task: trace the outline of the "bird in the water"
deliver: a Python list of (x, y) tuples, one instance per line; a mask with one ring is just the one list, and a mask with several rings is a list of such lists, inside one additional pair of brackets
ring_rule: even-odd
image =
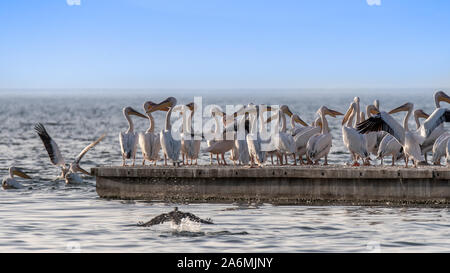
[(147, 227), (163, 223), (169, 221), (177, 225), (180, 225), (182, 220), (186, 218), (194, 222), (196, 222), (206, 224), (214, 224), (210, 218), (209, 220), (209, 218), (205, 220), (200, 218), (193, 214), (188, 212), (183, 212), (178, 210), (178, 207), (174, 207), (176, 208), (172, 211), (168, 213), (164, 213), (160, 215), (155, 217), (149, 221), (145, 223), (140, 222), (139, 221), (138, 226)]
[(10, 167), (9, 170), (9, 175), (8, 177), (4, 177), (2, 181), (2, 188), (5, 189), (20, 189), (24, 187), (18, 182), (16, 180), (14, 177), (14, 175), (16, 175), (25, 179), (32, 179), (31, 177), (24, 173), (21, 169), (14, 167)]
[(106, 135), (104, 134), (99, 138), (84, 148), (71, 164), (67, 164), (62, 156), (59, 148), (57, 144), (50, 136), (43, 125), (41, 123), (37, 123), (34, 128), (37, 134), (38, 134), (42, 141), (53, 165), (59, 166), (62, 171), (61, 175), (56, 179), (64, 179), (66, 182), (66, 184), (77, 183), (82, 183), (83, 181), (80, 175), (78, 175), (78, 171), (86, 175), (92, 175), (80, 166), (80, 162), (85, 154), (102, 140), (103, 140)]

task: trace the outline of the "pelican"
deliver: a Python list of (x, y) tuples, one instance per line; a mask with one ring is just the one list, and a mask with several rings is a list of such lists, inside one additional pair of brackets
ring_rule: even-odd
[[(250, 128), (250, 123), (248, 118), (248, 114), (247, 113), (241, 117), (238, 124), (237, 136), (235, 140), (235, 144), (234, 153), (237, 153), (238, 157), (237, 155), (239, 165), (245, 165), (249, 163), (250, 161), (250, 157), (248, 147), (246, 140), (246, 137), (249, 132)], [(242, 128), (244, 128), (243, 135), (240, 134), (241, 127)]]
[(52, 164), (60, 167), (62, 171), (61, 176), (56, 179), (65, 179), (66, 184), (79, 183), (83, 182), (82, 178), (77, 174), (80, 172), (86, 175), (90, 176), (90, 173), (85, 170), (80, 166), (80, 162), (85, 154), (102, 140), (105, 138), (105, 134), (84, 148), (71, 164), (66, 164), (64, 159), (62, 156), (57, 144), (50, 136), (47, 132), (45, 128), (41, 123), (37, 123), (34, 128), (37, 134), (38, 134), (44, 145), (52, 163)]
[(186, 218), (194, 222), (196, 222), (206, 224), (213, 224), (212, 220), (208, 219), (204, 220), (198, 217), (191, 213), (179, 211), (177, 206), (175, 209), (169, 213), (165, 213), (155, 217), (149, 221), (145, 223), (140, 222), (139, 221), (138, 226), (147, 227), (163, 223), (169, 221), (177, 225), (180, 225), (182, 220)]
[(322, 105), (317, 112), (321, 119), (322, 127), (321, 133), (313, 136), (308, 140), (307, 147), (307, 156), (311, 159), (309, 160), (315, 161), (314, 164), (317, 165), (320, 158), (324, 157), (325, 159), (324, 165), (328, 165), (327, 157), (332, 145), (332, 137), (329, 131), (328, 123), (326, 119), (326, 115), (334, 117), (338, 115), (344, 115), (339, 112), (334, 110), (330, 110), (330, 109)]
[[(212, 157), (215, 153), (218, 165), (227, 165), (224, 155), (227, 152), (233, 149), (235, 144), (234, 143), (234, 139), (226, 139), (226, 131), (220, 134), (220, 129), (218, 115), (223, 115), (225, 114), (216, 107), (211, 108), (211, 114), (215, 120), (215, 126), (214, 139), (207, 142), (208, 147), (204, 151), (210, 153), (210, 159), (212, 165)], [(222, 163), (219, 158), (219, 154), (224, 162)]]
[(377, 154), (377, 158), (381, 160), (381, 165), (383, 165), (383, 161), (385, 156), (391, 155), (392, 157), (392, 166), (394, 166), (396, 161), (402, 157), (404, 157), (403, 148), (396, 138), (389, 134), (386, 134), (385, 136), (380, 143)]
[(434, 96), (436, 108), (435, 110), (430, 116), (424, 123), (423, 125), (423, 129), (421, 132), (422, 136), (424, 133), (426, 137), (430, 137), (432, 133), (437, 127), (442, 126), (443, 126), (443, 122), (450, 122), (450, 110), (446, 108), (441, 108), (440, 103), (442, 101), (446, 101), (444, 102), (450, 103), (450, 97), (442, 91), (437, 91)]
[[(185, 108), (190, 109), (190, 114), (186, 121), (185, 118), (185, 111), (182, 112), (183, 118), (183, 131), (181, 134), (181, 151), (183, 159), (183, 164), (187, 165), (189, 159), (191, 160), (190, 164), (192, 165), (194, 158), (196, 162), (195, 165), (199, 164), (198, 163), (199, 152), (200, 150), (201, 139), (196, 139), (192, 126), (192, 121), (194, 113), (197, 107), (193, 101), (185, 106)], [(184, 162), (184, 158), (186, 158), (186, 164)]]
[(357, 166), (361, 165), (357, 161), (357, 154), (362, 160), (366, 159), (366, 163), (369, 156), (367, 148), (367, 141), (365, 136), (357, 131), (353, 126), (353, 119), (356, 115), (356, 123), (360, 122), (359, 98), (355, 97), (344, 117), (342, 123), (342, 131), (343, 141), (345, 145), (350, 152), (352, 156), (353, 162), (353, 166)]
[[(373, 154), (376, 155), (378, 154), (379, 147), (383, 138), (387, 135), (387, 133), (383, 131), (378, 131), (380, 132), (370, 132), (364, 135), (366, 139), (368, 152)], [(380, 110), (374, 105), (368, 105), (366, 108), (367, 118), (369, 118), (374, 114), (375, 114)], [(376, 99), (375, 104), (379, 105), (378, 101)], [(366, 119), (361, 119), (361, 122), (365, 120)]]
[(135, 110), (131, 107), (123, 107), (123, 113), (125, 117), (128, 122), (129, 126), (128, 130), (125, 132), (119, 132), (119, 139), (121, 147), (123, 166), (126, 166), (126, 159), (133, 159), (133, 166), (135, 166), (135, 159), (137, 147), (138, 139), (138, 134), (134, 132), (134, 126), (133, 122), (130, 117), (130, 115), (135, 115), (142, 118), (149, 118)]
[[(296, 134), (294, 136), (294, 140), (296, 149), (296, 153), (300, 161), (301, 166), (302, 165), (304, 164), (303, 159), (303, 155), (306, 155), (307, 151), (307, 144), (310, 138), (315, 135), (320, 133), (322, 129), (322, 125), (320, 117), (318, 117), (313, 123), (311, 126), (307, 126), (302, 130)], [(308, 157), (306, 156), (307, 160), (309, 164), (312, 163)]]
[[(160, 136), (154, 133), (155, 126), (155, 122), (153, 117), (151, 113), (147, 113), (148, 118), (150, 123), (149, 127), (145, 133), (139, 133), (139, 145), (141, 149), (143, 156), (143, 161), (142, 165), (145, 165), (145, 160), (152, 162), (153, 160), (155, 167), (159, 158), (160, 160), (159, 152), (161, 149)], [(157, 105), (151, 101), (144, 102), (144, 111)]]
[(177, 165), (178, 167), (180, 163), (179, 158), (181, 147), (181, 139), (175, 139), (172, 134), (173, 133), (171, 125), (171, 115), (174, 110), (174, 106), (177, 104), (177, 100), (174, 97), (170, 97), (160, 103), (150, 107), (146, 109), (147, 114), (159, 110), (163, 111), (167, 111), (164, 129), (161, 130), (160, 135), (160, 141), (161, 145), (164, 155), (164, 163), (167, 167), (167, 159), (171, 160), (174, 166)]
[(294, 165), (297, 165), (296, 158), (296, 145), (292, 133), (287, 133), (286, 123), (286, 119), (285, 115), (291, 116), (291, 125), (296, 125), (293, 123), (297, 122), (301, 124), (306, 128), (307, 124), (296, 114), (295, 117), (287, 105), (282, 105), (275, 115), (281, 121), (282, 126), (280, 130), (273, 135), (271, 139), (273, 142), (277, 152), (281, 155), (280, 158), (280, 164), (283, 165), (283, 154), (285, 157), (285, 164), (288, 164), (287, 157), (288, 154), (292, 154), (294, 159)]
[(254, 167), (256, 163), (260, 168), (264, 162), (266, 158), (266, 151), (271, 151), (275, 150), (271, 143), (270, 138), (267, 140), (261, 138), (262, 134), (265, 133), (265, 123), (263, 117), (263, 113), (272, 109), (270, 106), (259, 105), (255, 105), (251, 103), (247, 105), (247, 107), (243, 108), (237, 112), (237, 115), (248, 113), (250, 121), (250, 128), (249, 132), (246, 136), (246, 141), (250, 158), (250, 167)]
[(25, 173), (20, 169), (13, 166), (9, 168), (9, 175), (8, 177), (4, 177), (2, 181), (2, 188), (5, 189), (20, 189), (24, 187), (14, 178), (14, 175), (18, 176), (25, 179), (33, 179)]
[(447, 155), (447, 143), (450, 138), (450, 133), (447, 132), (438, 137), (438, 138), (435, 142), (432, 149), (433, 153), (432, 161), (434, 165), (441, 165), (441, 158)]
[[(409, 159), (412, 159), (416, 168), (419, 162), (424, 161), (424, 157), (421, 153), (419, 145), (425, 140), (425, 136), (416, 133), (409, 130), (408, 123), (409, 117), (411, 116), (414, 105), (411, 103), (405, 103), (405, 104), (392, 110), (388, 113), (384, 112), (380, 112), (376, 115), (363, 122), (358, 125), (358, 130), (360, 133), (364, 133), (372, 131), (378, 131), (382, 130), (387, 132), (394, 136), (403, 147), (406, 159), (405, 163), (405, 167), (407, 167)], [(403, 122), (403, 127), (390, 115), (402, 111), (408, 111)]]

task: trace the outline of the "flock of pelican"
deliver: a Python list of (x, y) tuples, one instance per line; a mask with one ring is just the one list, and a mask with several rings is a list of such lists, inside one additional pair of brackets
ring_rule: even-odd
[[(214, 137), (206, 141), (207, 147), (203, 152), (210, 154), (210, 165), (215, 154), (218, 165), (228, 165), (224, 155), (230, 151), (230, 159), (236, 164), (252, 167), (262, 167), (269, 157), (274, 165), (273, 157), (276, 157), (278, 165), (289, 165), (288, 156), (292, 157), (293, 165), (301, 164), (318, 165), (323, 158), (323, 165), (328, 165), (328, 155), (332, 146), (332, 137), (328, 124), (327, 117), (343, 116), (342, 125), (342, 133), (343, 141), (351, 156), (352, 166), (370, 165), (372, 155), (381, 160), (382, 166), (384, 157), (391, 156), (393, 166), (397, 160), (403, 159), (407, 168), (410, 160), (415, 167), (428, 164), (427, 153), (432, 152), (432, 164), (439, 166), (442, 158), (446, 157), (448, 166), (450, 159), (450, 133), (445, 130), (444, 123), (450, 121), (450, 110), (441, 106), (441, 102), (450, 103), (450, 97), (442, 91), (433, 94), (436, 108), (430, 116), (420, 109), (414, 110), (414, 105), (408, 102), (388, 112), (382, 111), (378, 100), (366, 107), (365, 112), (361, 110), (360, 99), (355, 97), (345, 114), (322, 105), (318, 110), (316, 119), (310, 126), (305, 122), (286, 105), (276, 108), (266, 105), (255, 105), (250, 103), (229, 116), (217, 107), (212, 107), (210, 113), (215, 123)], [(174, 166), (198, 164), (201, 142), (206, 139), (203, 133), (195, 133), (192, 126), (194, 113), (198, 109), (196, 104), (177, 105), (177, 100), (172, 96), (159, 103), (148, 101), (143, 106), (145, 115), (130, 107), (123, 108), (123, 113), (129, 126), (126, 131), (119, 134), (123, 167), (130, 159), (134, 167), (138, 145), (142, 152), (143, 159), (142, 166), (147, 161), (156, 166), (162, 149), (165, 166), (170, 161)], [(50, 136), (43, 125), (39, 123), (33, 128), (42, 141), (52, 164), (61, 168), (61, 177), (68, 183), (78, 183), (83, 181), (78, 173), (90, 174), (79, 165), (83, 156), (103, 139), (105, 134), (87, 146), (70, 164), (66, 163), (56, 143)], [(2, 184), (3, 189), (22, 187), (14, 178), (15, 175), (27, 179), (32, 179), (19, 168), (11, 167), (8, 176), (3, 179)], [(131, 115), (149, 120), (149, 128), (143, 133), (136, 133)], [(159, 111), (166, 112), (164, 127), (159, 134), (155, 132), (155, 120), (151, 114)], [(182, 116), (181, 130), (176, 131), (172, 130), (171, 116), (177, 112)], [(401, 112), (407, 112), (401, 125), (392, 115)], [(282, 125), (267, 136), (268, 123)], [(410, 129), (408, 125), (411, 116), (415, 117), (416, 129)], [(267, 119), (263, 118), (266, 111), (271, 113)], [(287, 117), (290, 118), (290, 130), (287, 124)], [(419, 119), (424, 119), (422, 125)]]
[[(388, 112), (382, 111), (378, 100), (366, 107), (365, 112), (361, 110), (360, 99), (356, 96), (351, 103), (345, 115), (324, 105), (318, 109), (315, 121), (310, 126), (294, 113), (285, 104), (276, 109), (270, 106), (249, 104), (229, 116), (215, 106), (210, 111), (215, 123), (214, 138), (206, 141), (207, 147), (203, 152), (209, 153), (211, 166), (215, 155), (218, 165), (228, 165), (224, 155), (230, 151), (230, 160), (237, 164), (251, 167), (262, 166), (270, 156), (272, 164), (274, 155), (279, 165), (289, 165), (288, 156), (292, 156), (293, 165), (318, 164), (322, 158), (328, 166), (328, 155), (332, 146), (332, 138), (326, 117), (344, 116), (342, 122), (342, 131), (343, 141), (351, 155), (352, 166), (370, 165), (372, 155), (381, 160), (383, 166), (385, 156), (392, 156), (392, 166), (398, 159), (404, 159), (406, 168), (410, 160), (416, 168), (420, 164), (427, 164), (427, 153), (432, 152), (433, 156), (432, 163), (439, 166), (443, 156), (450, 159), (449, 142), (450, 133), (445, 132), (444, 123), (450, 120), (449, 110), (440, 106), (441, 102), (450, 103), (450, 97), (441, 90), (434, 94), (436, 109), (430, 116), (420, 109), (414, 110), (413, 103), (406, 103)], [(196, 165), (200, 152), (200, 145), (204, 135), (196, 138), (192, 127), (192, 118), (197, 106), (193, 103), (178, 106), (176, 98), (170, 97), (160, 103), (146, 102), (143, 107), (147, 117), (128, 107), (123, 110), (130, 127), (126, 132), (119, 133), (124, 167), (126, 159), (134, 159), (139, 144), (142, 151), (145, 165), (145, 159), (156, 165), (159, 158), (159, 151), (162, 150), (164, 158), (164, 165), (171, 161), (173, 165), (192, 165), (194, 160)], [(145, 133), (137, 134), (133, 131), (133, 124), (129, 116), (131, 114), (150, 119), (150, 127)], [(151, 114), (157, 111), (166, 111), (165, 126), (159, 135), (154, 133), (154, 120)], [(171, 114), (178, 111), (183, 117), (182, 127), (179, 138), (174, 138), (171, 122)], [(264, 137), (268, 124), (274, 120), (282, 125), (279, 129), (268, 137)], [(407, 112), (402, 124), (397, 122), (391, 115), (401, 112)], [(417, 125), (416, 130), (409, 130), (408, 121), (413, 114)], [(275, 112), (267, 119), (263, 119), (266, 111)], [(287, 128), (287, 118), (290, 118), (290, 129)], [(224, 127), (218, 126), (221, 119)], [(426, 120), (420, 125), (420, 119)], [(225, 128), (222, 132), (219, 128)]]

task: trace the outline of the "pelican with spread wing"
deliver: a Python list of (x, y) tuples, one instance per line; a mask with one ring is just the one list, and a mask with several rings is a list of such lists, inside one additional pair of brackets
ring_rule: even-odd
[(168, 213), (164, 213), (160, 215), (155, 217), (149, 221), (144, 223), (140, 222), (139, 221), (138, 226), (145, 227), (147, 227), (155, 225), (162, 224), (165, 222), (171, 221), (173, 223), (177, 225), (180, 225), (183, 219), (188, 219), (191, 221), (199, 223), (208, 224), (214, 224), (211, 219), (202, 219), (192, 213), (179, 211), (177, 206), (173, 211), (172, 211)]
[(61, 168), (62, 172), (58, 179), (64, 179), (67, 184), (84, 182), (78, 173), (79, 172), (90, 176), (90, 173), (84, 169), (80, 166), (80, 162), (86, 153), (99, 143), (105, 137), (105, 133), (99, 138), (84, 148), (81, 152), (75, 159), (71, 164), (67, 164), (62, 156), (57, 144), (50, 136), (43, 125), (41, 123), (37, 123), (34, 128), (36, 132), (39, 136), (43, 143), (53, 165), (59, 166)]

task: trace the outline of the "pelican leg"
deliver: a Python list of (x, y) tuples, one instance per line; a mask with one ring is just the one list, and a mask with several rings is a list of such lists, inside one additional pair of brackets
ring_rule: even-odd
[(287, 153), (284, 154), (285, 161), (285, 165), (288, 165), (288, 160)]
[(210, 155), (210, 165), (213, 165), (213, 156), (211, 152)]
[(292, 154), (294, 160), (294, 164), (292, 165), (297, 165), (297, 161), (295, 153)]
[(167, 156), (168, 155), (164, 154), (164, 165), (167, 166)]
[(145, 159), (143, 159), (143, 161), (142, 165), (145, 166)]
[(133, 161), (132, 165), (134, 168), (135, 164), (136, 154), (134, 152), (133, 157)]
[(327, 156), (325, 156), (325, 161), (323, 165), (326, 166), (328, 165)]
[(424, 153), (425, 162), (428, 163), (427, 157), (427, 153)]
[(195, 161), (195, 165), (198, 165), (198, 157)]
[(221, 158), (222, 156), (223, 164), (223, 165), (227, 165), (226, 160), (224, 156), (224, 153), (222, 153)]
[(405, 168), (408, 168), (408, 164), (409, 160), (408, 155), (407, 157), (405, 153)]
[(304, 156), (300, 155), (299, 156), (300, 165), (304, 165), (303, 157)]
[[(392, 165), (390, 166), (395, 166), (395, 157), (393, 153), (392, 158)], [(406, 159), (405, 157), (405, 161), (406, 163)]]
[(219, 166), (220, 164), (221, 166), (221, 163), (219, 159), (219, 154), (216, 154), (216, 158)]
[(272, 165), (274, 165), (273, 156), (273, 154), (271, 154), (271, 161)]

